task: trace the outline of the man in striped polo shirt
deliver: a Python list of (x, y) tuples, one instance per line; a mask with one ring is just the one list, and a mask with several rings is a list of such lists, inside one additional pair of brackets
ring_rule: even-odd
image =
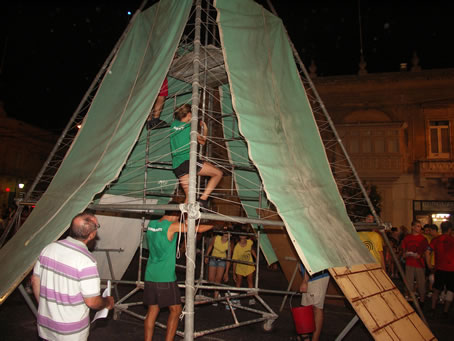
[(70, 236), (65, 239), (54, 242), (43, 249), (35, 266), (32, 277), (32, 286), (35, 297), (39, 303), (37, 320), (39, 336), (47, 340), (87, 340), (89, 332), (90, 321), (89, 316), (89, 309), (101, 309), (105, 308), (112, 309), (115, 303), (112, 296), (104, 298), (100, 295), (100, 281), (96, 261), (87, 248), (87, 244), (95, 239), (99, 225), (95, 216), (90, 213), (80, 213), (73, 218), (70, 228)]

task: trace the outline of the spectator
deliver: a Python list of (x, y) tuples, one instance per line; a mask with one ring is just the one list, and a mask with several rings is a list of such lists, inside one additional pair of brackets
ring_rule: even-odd
[[(386, 268), (385, 262), (384, 258), (383, 245), (383, 240), (380, 234), (375, 230), (369, 231), (358, 232), (358, 235), (364, 244), (375, 258), (377, 263), (380, 264), (384, 271)], [(366, 216), (365, 221), (367, 223), (374, 223), (374, 216), (370, 214)]]
[(87, 248), (87, 244), (95, 240), (99, 224), (95, 216), (89, 213), (80, 213), (73, 218), (70, 228), (70, 236), (65, 239), (52, 243), (43, 249), (35, 265), (32, 277), (32, 285), (35, 298), (39, 302), (37, 319), (39, 336), (46, 340), (87, 340), (89, 332), (90, 321), (89, 308), (98, 310), (105, 308), (112, 309), (114, 305), (114, 300), (112, 296), (104, 298), (100, 295), (100, 281), (96, 261)]
[[(253, 288), (253, 275), (255, 271), (255, 266), (248, 264), (235, 262), (235, 261), (247, 262), (252, 263), (257, 256), (255, 251), (253, 247), (253, 241), (247, 237), (248, 236), (243, 234), (238, 238), (240, 238), (239, 242), (235, 245), (232, 259), (234, 260), (233, 265), (233, 278), (237, 287), (241, 287), (242, 281), (245, 276), (247, 280), (248, 288)], [(249, 299), (249, 304), (251, 305), (255, 304), (254, 298)]]
[[(301, 304), (304, 306), (313, 305), (314, 313), (315, 330), (314, 331), (311, 340), (313, 341), (317, 341), (320, 339), (321, 331), (323, 326), (324, 318), (324, 303), (327, 290), (329, 282), (329, 272), (326, 270), (324, 270), (311, 276), (310, 277), (307, 287), (307, 292), (304, 292), (305, 287), (300, 287), (300, 292), (303, 292)], [(304, 278), (306, 274), (306, 270), (301, 263), (300, 270)]]
[[(231, 258), (231, 250), (230, 235), (228, 231), (227, 227), (224, 227), (224, 233), (221, 235), (217, 235), (213, 236), (207, 249), (207, 255), (211, 254), (212, 259), (207, 256), (205, 258), (205, 263), (208, 264), (208, 282), (220, 283), (223, 279), (226, 283), (230, 277), (228, 275), (230, 266), (230, 261), (226, 261), (226, 258)], [(215, 291), (214, 296), (215, 300), (219, 295), (219, 291)], [(214, 302), (213, 305), (217, 307), (218, 302)]]
[[(428, 279), (429, 286), (427, 295), (429, 298), (432, 297), (433, 291), (434, 277), (434, 273), (429, 270), (429, 269), (434, 267), (435, 263), (435, 260), (434, 253), (431, 253), (430, 259), (427, 263), (427, 269), (426, 276)], [(428, 241), (429, 245), (433, 239), (439, 235), (438, 233), (438, 229), (437, 225), (433, 224), (428, 224), (428, 232), (425, 236)]]
[(429, 246), (426, 238), (421, 233), (422, 226), (419, 220), (414, 220), (411, 225), (412, 233), (406, 236), (402, 242), (401, 246), (405, 260), (405, 273), (409, 288), (413, 293), (414, 287), (414, 280), (416, 279), (419, 295), (419, 300), (422, 307), (424, 305), (425, 297), (425, 265), (424, 258)]
[(427, 262), (431, 270), (436, 270), (434, 275), (435, 279), (433, 287), (434, 291), (432, 297), (432, 316), (434, 316), (436, 307), (440, 292), (446, 288), (448, 292), (446, 296), (445, 304), (443, 310), (444, 315), (447, 315), (453, 299), (454, 287), (454, 238), (451, 234), (453, 229), (451, 222), (447, 221), (441, 223), (442, 235), (434, 238), (430, 244), (430, 251), (432, 251), (435, 256), (435, 262), (434, 267), (430, 261), (430, 255), (427, 255)]

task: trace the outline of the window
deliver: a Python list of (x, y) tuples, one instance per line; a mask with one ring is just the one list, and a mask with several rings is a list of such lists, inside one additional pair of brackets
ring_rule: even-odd
[(450, 132), (449, 121), (429, 121), (429, 136), (428, 140), (429, 144), (429, 158), (450, 158)]

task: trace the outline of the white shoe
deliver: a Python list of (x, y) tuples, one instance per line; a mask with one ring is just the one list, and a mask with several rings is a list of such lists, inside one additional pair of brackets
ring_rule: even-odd
[(253, 298), (249, 299), (249, 303), (248, 301), (249, 305), (255, 305), (256, 303), (255, 299)]

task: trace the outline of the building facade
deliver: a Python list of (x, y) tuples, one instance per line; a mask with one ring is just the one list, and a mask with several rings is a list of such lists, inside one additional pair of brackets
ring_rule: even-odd
[(0, 154), (2, 157), (0, 159), (0, 209), (3, 210), (12, 204), (14, 200), (23, 195), (28, 189), (46, 160), (57, 140), (57, 136), (47, 131), (9, 117), (3, 109), (3, 105), (0, 101)]
[(434, 222), (438, 224), (442, 220), (454, 215), (454, 172), (453, 149), (454, 97), (454, 69), (411, 72), (407, 71), (391, 73), (315, 78), (314, 83), (363, 182), (376, 186), (382, 199), (381, 218), (394, 226), (409, 225), (415, 217), (425, 223)]

